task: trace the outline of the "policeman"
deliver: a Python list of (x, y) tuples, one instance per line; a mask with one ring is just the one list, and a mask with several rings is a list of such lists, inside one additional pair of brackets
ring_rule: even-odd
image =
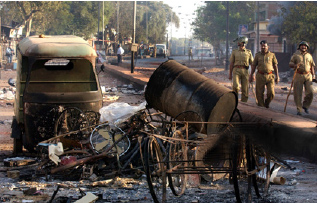
[[(258, 102), (257, 105), (263, 107), (269, 108), (269, 104), (273, 99), (275, 95), (274, 88), (275, 84), (274, 83), (274, 79), (277, 85), (279, 80), (278, 69), (277, 65), (278, 63), (275, 54), (269, 51), (268, 50), (269, 47), (266, 40), (262, 40), (260, 43), (261, 47), (261, 51), (257, 53), (256, 54), (252, 65), (251, 72), (249, 79), (249, 82), (253, 82), (255, 79), (254, 74), (256, 67), (257, 69), (256, 80), (256, 97)], [(267, 97), (264, 101), (264, 97), (265, 85), (267, 89)], [(273, 70), (276, 76), (277, 77), (274, 76), (273, 72)]]
[[(304, 109), (305, 113), (309, 114), (309, 110), (308, 110), (312, 102), (313, 98), (312, 78), (313, 79), (315, 79), (315, 73), (314, 69), (315, 67), (315, 63), (310, 53), (308, 53), (309, 45), (306, 41), (302, 41), (299, 45), (298, 49), (292, 56), (289, 64), (290, 68), (293, 68), (295, 72), (294, 81), (293, 80), (294, 88), (294, 99), (297, 109), (297, 115), (302, 115), (301, 110), (302, 112), (302, 108)], [(303, 103), (302, 102), (302, 96), (303, 86), (305, 86), (305, 95)]]
[(233, 90), (238, 96), (239, 90), (239, 81), (241, 81), (241, 101), (243, 102), (247, 102), (248, 98), (248, 80), (249, 76), (248, 71), (249, 66), (253, 61), (253, 57), (251, 51), (245, 48), (246, 45), (248, 41), (248, 37), (241, 37), (237, 39), (236, 40), (239, 48), (237, 50), (233, 50), (230, 58), (230, 62), (229, 79), (234, 81), (233, 82)]

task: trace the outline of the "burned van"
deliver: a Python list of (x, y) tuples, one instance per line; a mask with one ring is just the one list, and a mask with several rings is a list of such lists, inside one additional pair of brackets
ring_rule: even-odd
[(12, 132), (11, 137), (14, 138), (14, 152), (21, 152), (22, 146), (29, 151), (33, 151), (38, 143), (54, 136), (54, 128), (57, 118), (65, 108), (75, 108), (84, 111), (98, 112), (102, 105), (102, 95), (95, 67), (96, 52), (85, 40), (79, 37), (70, 35), (52, 36), (32, 36), (21, 40), (17, 46), (17, 57), (18, 61), (17, 66), (16, 93), (14, 107), (14, 116), (12, 124)]

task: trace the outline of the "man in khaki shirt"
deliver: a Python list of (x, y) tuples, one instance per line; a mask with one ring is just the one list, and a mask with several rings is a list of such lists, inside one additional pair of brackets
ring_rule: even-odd
[[(261, 51), (257, 53), (256, 53), (252, 66), (251, 73), (249, 78), (249, 82), (253, 82), (255, 79), (254, 74), (256, 67), (257, 69), (256, 80), (256, 97), (258, 102), (257, 105), (263, 107), (269, 108), (269, 104), (273, 99), (275, 95), (274, 87), (275, 85), (274, 81), (278, 84), (279, 79), (277, 63), (278, 64), (275, 54), (269, 51), (269, 47), (266, 41), (263, 39), (260, 43), (261, 47)], [(265, 85), (267, 89), (267, 97), (264, 101), (264, 97)], [(273, 73), (274, 70), (275, 76)]]
[(239, 48), (237, 50), (233, 50), (230, 58), (230, 62), (229, 79), (234, 81), (233, 82), (233, 90), (237, 95), (238, 97), (239, 89), (239, 81), (241, 81), (241, 101), (243, 102), (247, 102), (248, 98), (248, 79), (249, 75), (248, 70), (249, 66), (253, 61), (253, 57), (251, 51), (245, 48), (246, 45), (249, 39), (245, 37), (241, 37), (237, 39)]
[[(301, 110), (302, 112), (302, 108), (304, 109), (305, 113), (309, 114), (309, 110), (308, 110), (312, 102), (313, 98), (312, 79), (315, 79), (315, 70), (314, 72), (315, 64), (311, 54), (309, 52), (308, 54), (309, 45), (307, 42), (303, 41), (299, 44), (298, 50), (292, 56), (289, 64), (290, 68), (294, 69), (296, 75), (295, 75), (293, 83), (294, 85), (294, 99), (297, 109), (297, 115), (302, 115)], [(302, 102), (302, 96), (303, 86), (305, 86), (305, 95), (303, 103)]]

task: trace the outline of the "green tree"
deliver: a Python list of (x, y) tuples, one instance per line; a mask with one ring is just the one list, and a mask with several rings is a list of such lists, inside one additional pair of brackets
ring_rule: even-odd
[(283, 15), (284, 19), (282, 26), (282, 34), (287, 37), (294, 43), (298, 43), (305, 40), (310, 43), (310, 50), (312, 54), (316, 46), (315, 45), (317, 42), (315, 35), (317, 32), (317, 2), (305, 1), (300, 1), (295, 3), (295, 5), (289, 8), (289, 10), (284, 9)]
[[(4, 17), (3, 22), (9, 25), (13, 19), (26, 28), (25, 32), (27, 36), (31, 33), (33, 35), (41, 34), (52, 35), (72, 34), (83, 37), (87, 39), (97, 35), (98, 27), (98, 11), (100, 8), (100, 20), (99, 28), (102, 28), (103, 23), (106, 25), (106, 36), (113, 37), (111, 28), (117, 29), (117, 22), (119, 22), (120, 27), (119, 31), (120, 35), (120, 42), (123, 38), (132, 37), (133, 25), (133, 2), (122, 2), (108, 1), (104, 2), (104, 23), (102, 20), (102, 2), (86, 1), (9, 1), (4, 3), (4, 7), (2, 11)], [(146, 41), (147, 37), (151, 43), (161, 43), (165, 41), (167, 23), (174, 23), (178, 28), (179, 24), (179, 19), (172, 11), (169, 6), (161, 2), (151, 1), (147, 2), (138, 2), (137, 9), (136, 36), (136, 42)], [(120, 4), (119, 17), (117, 19), (117, 4)], [(146, 26), (148, 29), (148, 38), (146, 35)]]
[[(162, 43), (166, 41), (166, 30), (169, 23), (173, 24), (177, 27), (179, 27), (179, 20), (178, 16), (174, 13), (168, 5), (164, 4), (161, 2), (149, 2), (148, 23), (148, 37), (150, 42), (155, 43)], [(143, 20), (142, 24), (144, 27), (146, 26), (144, 21)]]
[[(136, 19), (136, 43), (146, 42), (148, 38), (149, 42), (154, 43), (163, 43), (166, 39), (166, 30), (168, 23), (174, 23), (178, 28), (179, 24), (179, 19), (176, 14), (172, 12), (171, 8), (167, 5), (161, 2), (149, 1), (147, 2), (137, 2)], [(120, 2), (115, 6), (119, 6), (119, 18), (117, 18), (117, 8), (115, 8), (115, 11), (108, 25), (110, 29), (111, 28), (117, 29), (117, 23), (119, 23), (119, 41), (121, 42), (124, 38), (128, 37), (132, 37), (133, 27), (133, 2), (132, 1), (128, 2)], [(148, 36), (146, 34), (146, 28), (148, 31)], [(170, 15), (174, 15), (173, 19)]]
[[(4, 23), (9, 24), (13, 19), (21, 25), (26, 27), (26, 33), (27, 37), (32, 31), (32, 34), (45, 34), (49, 35), (62, 34), (72, 34), (83, 37), (87, 39), (96, 34), (98, 25), (98, 8), (101, 6), (100, 10), (102, 11), (102, 3), (98, 2), (84, 1), (77, 2), (73, 1), (67, 1), (63, 2), (59, 1), (9, 1), (4, 3), (4, 7), (1, 11), (5, 14)], [(107, 24), (113, 12), (113, 2), (104, 2), (104, 23)], [(102, 17), (101, 15), (100, 25), (102, 25)]]
[[(197, 9), (197, 16), (192, 24), (194, 27), (194, 38), (204, 41), (208, 42), (213, 45), (216, 49), (220, 49), (220, 44), (226, 40), (227, 30), (226, 26), (227, 18), (227, 2), (223, 1), (206, 1), (205, 5)], [(238, 1), (234, 2), (229, 2), (229, 39), (231, 42), (238, 37), (238, 28), (240, 24), (250, 24), (253, 20), (255, 6), (255, 2), (245, 2)]]
[[(46, 19), (50, 19), (58, 9), (61, 4), (61, 2), (44, 1), (8, 1), (10, 2), (5, 2), (2, 12), (4, 12), (5, 16), (4, 22), (5, 22), (10, 25), (11, 20), (18, 22), (18, 23), (26, 28), (26, 36), (30, 35), (30, 33), (32, 29), (32, 24), (36, 24), (38, 23), (45, 27)], [(41, 22), (37, 19), (42, 19), (42, 22)]]

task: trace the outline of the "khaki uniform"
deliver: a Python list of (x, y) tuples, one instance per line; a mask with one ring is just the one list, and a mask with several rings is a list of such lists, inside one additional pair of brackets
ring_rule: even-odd
[[(295, 65), (300, 64), (298, 68), (293, 82), (294, 84), (294, 100), (297, 108), (297, 112), (301, 112), (301, 111), (303, 107), (308, 109), (310, 106), (312, 102), (313, 98), (312, 77), (311, 72), (311, 67), (316, 65), (312, 57), (312, 55), (306, 52), (303, 54), (298, 50), (299, 51), (295, 52), (293, 56), (292, 56), (289, 64), (291, 65)], [(304, 100), (302, 105), (302, 96), (303, 86), (305, 86), (305, 95)]]
[[(261, 52), (256, 53), (253, 63), (253, 66), (257, 67), (256, 80), (256, 97), (258, 101), (258, 106), (267, 107), (269, 107), (270, 102), (272, 101), (275, 95), (274, 87), (275, 85), (275, 76), (273, 73), (274, 69), (273, 66), (277, 66), (278, 63), (275, 54), (269, 51), (267, 51), (269, 52), (264, 54)], [(267, 88), (267, 97), (264, 101), (264, 97), (265, 85)]]
[(248, 81), (249, 75), (248, 71), (249, 65), (251, 65), (253, 61), (253, 57), (251, 51), (247, 49), (241, 50), (237, 49), (239, 50), (233, 50), (230, 59), (230, 63), (233, 63), (234, 68), (233, 69), (232, 79), (233, 81), (233, 90), (238, 96), (239, 90), (239, 81), (241, 81), (241, 101), (243, 102), (247, 102), (248, 98)]

